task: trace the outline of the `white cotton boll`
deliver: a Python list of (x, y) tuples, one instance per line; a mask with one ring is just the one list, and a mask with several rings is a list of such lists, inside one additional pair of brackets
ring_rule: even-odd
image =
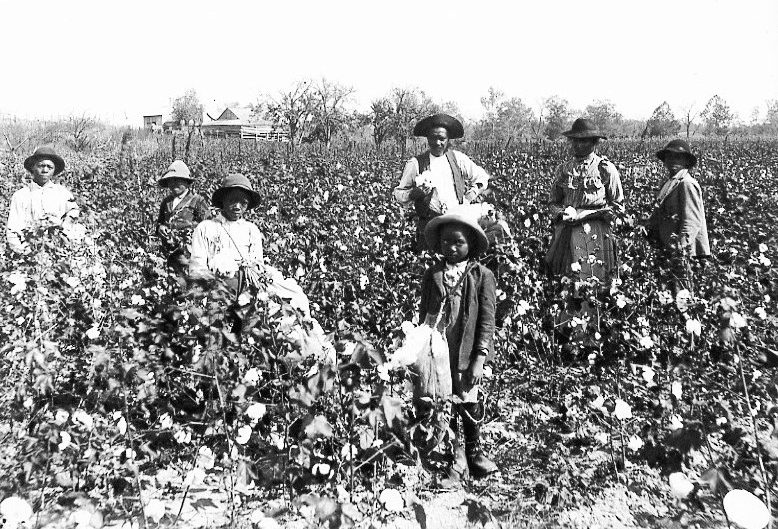
[(578, 262), (574, 262), (570, 265), (572, 273), (573, 272), (580, 272), (581, 270), (581, 266)]
[(86, 335), (90, 340), (94, 340), (98, 338), (100, 334), (98, 326), (92, 326), (86, 331)]
[(676, 381), (671, 384), (671, 391), (672, 395), (676, 397), (676, 399), (680, 399), (682, 395), (682, 386), (681, 382)]
[(251, 420), (256, 421), (263, 417), (266, 412), (266, 406), (261, 403), (253, 403), (246, 409), (246, 414)]
[(649, 366), (644, 366), (642, 372), (642, 377), (649, 385), (653, 385), (654, 383), (655, 371)]
[(255, 385), (259, 380), (260, 373), (257, 369), (252, 367), (244, 374), (243, 381), (246, 384), (251, 385)]
[(764, 308), (760, 306), (761, 307), (757, 307), (754, 311), (754, 314), (759, 318), (763, 320), (767, 318), (767, 314)]
[(164, 430), (172, 428), (173, 424), (173, 421), (171, 417), (168, 413), (165, 413), (159, 418), (160, 428)]
[(701, 334), (701, 324), (699, 320), (690, 318), (686, 322), (686, 331), (690, 334), (698, 336), (702, 335)]
[(54, 425), (61, 426), (66, 423), (70, 415), (68, 412), (62, 409), (58, 409), (55, 414)]
[(683, 472), (675, 472), (669, 475), (669, 483), (672, 495), (678, 499), (683, 499), (687, 498), (694, 488), (694, 485)]
[(62, 431), (64, 432), (60, 432), (61, 441), (58, 445), (58, 449), (61, 451), (65, 450), (66, 448), (70, 446), (72, 442), (72, 439), (71, 435), (67, 432)]
[(183, 481), (183, 486), (186, 487), (194, 486), (202, 484), (206, 476), (205, 469), (199, 466), (196, 466), (189, 471), (185, 477)]
[(622, 420), (628, 419), (632, 417), (632, 413), (631, 408), (628, 403), (618, 398), (615, 403), (614, 415), (617, 419)]
[(760, 243), (758, 248), (759, 250), (759, 252), (763, 253), (768, 251), (768, 247), (766, 244), (762, 243)]
[(735, 329), (739, 329), (747, 326), (746, 319), (740, 314), (736, 312), (732, 312), (730, 318), (730, 326)]
[(762, 529), (770, 523), (770, 514), (764, 503), (758, 498), (750, 492), (740, 489), (733, 489), (726, 494), (723, 500), (723, 507), (730, 521), (745, 529)]
[(236, 443), (242, 445), (247, 444), (251, 436), (252, 430), (251, 426), (246, 425), (242, 425), (238, 430), (235, 440)]
[(210, 448), (206, 446), (201, 446), (198, 452), (198, 456), (196, 461), (196, 465), (206, 470), (212, 469), (215, 465), (215, 456), (213, 452)]
[(191, 432), (187, 429), (182, 429), (174, 434), (174, 438), (178, 444), (187, 444), (191, 442)]
[(683, 428), (683, 422), (679, 415), (676, 414), (671, 416), (671, 420), (669, 426), (670, 430), (674, 431)]
[(14, 527), (18, 524), (29, 522), (33, 515), (33, 511), (29, 503), (24, 499), (17, 496), (12, 496), (4, 499), (0, 504), (0, 514), (6, 521), (6, 527)]
[(399, 512), (403, 510), (405, 503), (403, 498), (399, 491), (395, 489), (387, 488), (382, 491), (379, 497), (379, 501), (387, 511), (394, 512)]
[(640, 340), (640, 344), (644, 349), (648, 349), (654, 346), (654, 342), (650, 336), (642, 336)]
[(161, 519), (165, 514), (166, 509), (165, 504), (160, 500), (155, 498), (150, 500), (147, 504), (145, 508), (145, 512), (146, 516), (156, 523), (159, 523)]
[(644, 445), (644, 443), (640, 437), (632, 435), (629, 439), (628, 444), (628, 448), (633, 451), (637, 451), (641, 449)]
[(82, 428), (87, 431), (91, 431), (94, 426), (94, 420), (89, 414), (82, 410), (78, 410), (73, 413), (72, 419), (74, 423)]

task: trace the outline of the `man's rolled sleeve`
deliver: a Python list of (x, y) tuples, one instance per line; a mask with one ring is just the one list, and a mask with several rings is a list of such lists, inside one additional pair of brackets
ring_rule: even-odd
[(400, 182), (398, 186), (394, 188), (393, 195), (396, 201), (405, 208), (410, 208), (414, 200), (421, 197), (414, 197), (414, 191), (417, 190), (415, 183), (415, 179), (418, 175), (418, 163), (414, 157), (406, 163)]

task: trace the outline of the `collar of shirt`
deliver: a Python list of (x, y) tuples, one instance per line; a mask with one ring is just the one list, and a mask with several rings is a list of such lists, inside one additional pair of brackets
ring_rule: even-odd
[(175, 209), (179, 203), (187, 197), (190, 192), (188, 188), (182, 195), (174, 197), (173, 201), (172, 202), (172, 209)]
[(49, 189), (55, 187), (55, 183), (50, 180), (48, 181), (42, 186), (33, 180), (33, 181), (30, 182), (30, 190), (35, 191), (33, 190), (38, 190)]
[(468, 261), (466, 260), (459, 263), (454, 264), (446, 263), (444, 273), (444, 277), (446, 281), (449, 285), (453, 285), (459, 280), (467, 267)]

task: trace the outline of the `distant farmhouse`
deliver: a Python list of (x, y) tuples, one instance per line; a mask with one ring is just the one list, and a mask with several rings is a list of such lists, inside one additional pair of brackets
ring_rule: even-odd
[(143, 124), (144, 129), (152, 130), (156, 126), (162, 126), (163, 122), (163, 114), (158, 114), (156, 115), (144, 115), (143, 118), (144, 126)]
[(257, 141), (288, 141), (288, 132), (285, 128), (277, 126), (269, 121), (253, 117), (249, 108), (227, 107), (215, 119), (211, 113), (206, 114), (207, 119), (202, 123), (202, 134), (220, 137), (239, 137), (243, 139), (251, 139)]

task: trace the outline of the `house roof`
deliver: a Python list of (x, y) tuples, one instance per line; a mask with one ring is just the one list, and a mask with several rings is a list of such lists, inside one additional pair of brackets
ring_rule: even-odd
[(203, 126), (249, 126), (272, 125), (272, 122), (265, 120), (256, 118), (252, 118), (252, 112), (250, 108), (245, 107), (231, 106), (223, 109), (214, 120), (213, 118), (218, 112), (209, 112), (205, 115), (212, 119), (204, 121)]

